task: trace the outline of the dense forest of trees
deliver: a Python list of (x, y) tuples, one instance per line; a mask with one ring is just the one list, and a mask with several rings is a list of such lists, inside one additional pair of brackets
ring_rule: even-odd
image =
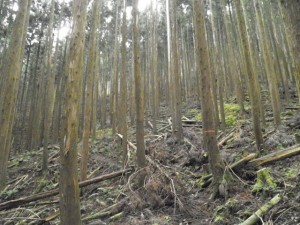
[[(255, 157), (263, 156), (266, 143), (265, 128), (271, 127), (277, 131), (284, 122), (283, 114), (287, 106), (299, 107), (299, 100), (294, 101), (300, 95), (300, 2), (296, 0), (271, 1), (267, 0), (129, 0), (50, 0), (0, 0), (0, 178), (0, 192), (6, 191), (9, 183), (9, 160), (30, 151), (42, 151), (39, 163), (43, 176), (48, 177), (51, 146), (58, 146), (60, 150), (59, 178), (60, 220), (63, 225), (81, 224), (80, 195), (79, 183), (88, 179), (91, 144), (96, 141), (99, 130), (110, 134), (120, 147), (113, 154), (119, 157), (121, 169), (126, 170), (134, 163), (136, 189), (142, 189), (151, 173), (147, 166), (154, 163), (147, 155), (149, 151), (145, 143), (145, 129), (150, 126), (153, 137), (159, 137), (162, 129), (159, 123), (168, 114), (166, 125), (178, 147), (187, 141), (183, 122), (188, 120), (184, 114), (188, 105), (196, 104), (201, 122), (198, 134), (203, 140), (202, 148), (207, 152), (209, 169), (212, 179), (209, 201), (221, 197), (226, 199), (230, 189), (227, 185), (228, 166), (219, 150), (218, 135), (231, 129), (225, 105), (230, 102), (238, 107), (238, 114), (234, 120), (251, 120), (251, 129), (255, 142)], [(133, 146), (136, 151), (133, 156), (129, 149)], [(134, 144), (128, 140), (134, 136)], [(197, 154), (202, 154), (202, 150), (197, 149)]]

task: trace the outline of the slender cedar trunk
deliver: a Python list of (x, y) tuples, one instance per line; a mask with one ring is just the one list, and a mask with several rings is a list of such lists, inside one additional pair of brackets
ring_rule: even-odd
[(261, 150), (263, 146), (263, 138), (261, 128), (260, 119), (261, 115), (260, 106), (259, 88), (258, 90), (256, 79), (257, 81), (257, 76), (254, 72), (253, 63), (251, 57), (251, 51), (247, 36), (245, 17), (243, 13), (243, 8), (241, 2), (241, 0), (234, 0), (234, 4), (236, 8), (238, 20), (238, 25), (241, 33), (242, 49), (242, 53), (246, 63), (247, 79), (247, 80), (249, 87), (248, 89), (250, 97), (252, 112), (252, 117), (253, 121), (254, 131), (256, 142), (257, 150)]
[(153, 133), (157, 135), (157, 129), (158, 109), (158, 83), (158, 79), (157, 54), (157, 18), (157, 4), (152, 4), (151, 16), (152, 20), (151, 29), (152, 36), (151, 37), (151, 57), (152, 55), (151, 62), (151, 72), (149, 71), (151, 74), (151, 93), (152, 91), (151, 98), (152, 120), (153, 129)]
[(218, 34), (219, 38), (218, 39), (218, 48), (220, 48), (218, 51), (222, 52), (222, 58), (220, 53), (218, 54), (221, 61), (218, 68), (223, 71), (220, 73), (220, 77), (218, 80), (219, 101), (220, 108), (221, 122), (221, 130), (224, 131), (225, 131), (226, 125), (225, 115), (224, 102), (224, 97), (225, 79), (225, 74), (229, 74), (226, 71), (226, 65), (225, 58), (227, 58), (224, 45), (225, 45), (225, 41), (224, 39), (222, 43), (221, 37), (222, 35), (221, 34), (225, 32), (220, 28)]
[(44, 135), (43, 152), (42, 169), (44, 173), (48, 170), (48, 161), (49, 153), (48, 148), (50, 132), (50, 128), (52, 123), (53, 114), (54, 102), (55, 87), (54, 86), (55, 78), (52, 54), (53, 42), (53, 38), (54, 16), (54, 0), (51, 1), (51, 5), (50, 20), (47, 35), (48, 38), (46, 52), (47, 56), (45, 57), (46, 61), (45, 65), (47, 73), (46, 71), (45, 83), (46, 83), (44, 107), (45, 112), (44, 119)]
[(28, 88), (27, 82), (29, 69), (31, 58), (32, 47), (32, 43), (30, 43), (28, 48), (27, 55), (26, 64), (24, 73), (24, 77), (23, 82), (20, 82), (20, 86), (22, 84), (21, 88), (20, 89), (20, 96), (18, 96), (19, 102), (18, 106), (18, 110), (21, 111), (25, 108), (25, 111), (23, 111), (23, 117), (22, 121), (23, 121), (26, 114), (26, 107), (24, 107), (24, 103), (26, 98), (25, 94), (26, 95)]
[[(91, 124), (91, 128), (92, 138), (94, 142), (96, 139), (97, 119), (98, 109), (99, 91), (100, 87), (99, 83), (100, 67), (100, 51), (99, 46), (100, 46), (99, 42), (100, 38), (100, 34), (97, 34), (96, 48), (96, 52), (95, 59), (96, 60), (95, 65), (95, 73), (93, 77), (92, 84), (93, 84), (92, 103), (92, 107)], [(99, 23), (100, 25), (100, 20)]]
[(120, 115), (122, 118), (120, 117), (120, 131), (123, 136), (122, 145), (122, 155), (123, 167), (125, 168), (127, 164), (128, 160), (127, 137), (127, 93), (126, 62), (126, 28), (127, 24), (126, 23), (126, 0), (124, 0), (123, 3), (123, 9), (122, 30), (121, 28), (122, 36), (122, 42), (121, 46), (122, 64), (121, 73), (120, 90), (121, 94), (120, 105)]
[[(147, 122), (148, 121), (150, 104), (149, 100), (150, 100), (150, 74), (150, 60), (151, 58), (149, 53), (151, 52), (151, 46), (149, 42), (150, 41), (145, 41), (143, 47), (143, 48), (141, 51), (141, 60), (142, 58), (141, 65), (141, 71), (143, 80), (144, 92), (144, 100), (145, 122), (145, 126)], [(148, 28), (149, 28), (149, 13), (147, 13), (146, 20), (146, 27), (147, 31), (145, 35), (147, 40), (150, 40), (150, 32)]]
[[(102, 86), (101, 91), (102, 89), (101, 96), (101, 101), (102, 105), (101, 110), (101, 126), (103, 129), (106, 125), (106, 121), (107, 103), (107, 88), (108, 70), (109, 72), (108, 66), (105, 67), (107, 67), (105, 71), (103, 68), (102, 79)], [(104, 64), (102, 65), (107, 65), (109, 62), (109, 53), (106, 53), (106, 56), (104, 58)]]
[(172, 49), (171, 53), (172, 69), (173, 74), (172, 78), (173, 82), (173, 104), (174, 108), (173, 109), (175, 113), (175, 134), (178, 142), (181, 143), (183, 140), (182, 113), (181, 111), (182, 109), (182, 102), (180, 74), (179, 68), (178, 49), (178, 44), (177, 40), (178, 36), (177, 27), (178, 27), (177, 22), (177, 12), (176, 14), (177, 6), (177, 2), (176, 0), (172, 0), (171, 3), (171, 43)]
[(93, 7), (92, 24), (90, 37), (89, 50), (87, 69), (87, 74), (85, 91), (84, 120), (83, 129), (82, 144), (82, 148), (81, 173), (81, 181), (87, 180), (88, 158), (89, 146), (89, 142), (91, 127), (92, 106), (93, 94), (93, 82), (95, 75), (95, 71), (97, 48), (96, 50), (97, 42), (97, 32), (99, 21), (99, 1), (95, 1)]
[[(24, 77), (23, 81), (20, 82), (20, 89), (19, 94), (17, 98), (18, 100), (17, 113), (20, 115), (17, 122), (16, 127), (21, 128), (21, 129), (25, 127), (25, 122), (27, 119), (27, 106), (28, 100), (29, 84), (31, 80), (31, 77), (29, 76), (30, 70), (31, 70), (33, 61), (31, 57), (32, 49), (33, 47), (31, 42), (30, 41), (27, 53), (27, 57), (25, 69), (24, 73)], [(25, 138), (24, 140), (23, 135), (20, 138), (24, 144)], [(17, 150), (16, 148), (15, 151)]]
[[(41, 131), (42, 111), (42, 96), (44, 88), (43, 83), (44, 85), (43, 80), (41, 75), (42, 74), (46, 71), (42, 70), (45, 68), (41, 68), (38, 65), (38, 72), (42, 72), (37, 74), (36, 81), (36, 89), (34, 99), (35, 97), (34, 108), (34, 114), (32, 124), (32, 128), (31, 145), (30, 149), (35, 149), (39, 146), (41, 145)], [(39, 65), (42, 64), (44, 55), (42, 54), (41, 55), (41, 59), (37, 59), (39, 64)], [(44, 51), (44, 49), (41, 49), (41, 53), (45, 52)]]
[(275, 124), (278, 126), (281, 124), (280, 111), (280, 106), (279, 89), (276, 80), (276, 72), (274, 67), (274, 63), (272, 61), (271, 49), (268, 40), (268, 36), (266, 36), (266, 31), (265, 26), (263, 23), (263, 19), (262, 14), (259, 3), (257, 0), (255, 3), (255, 9), (258, 26), (257, 24), (258, 32), (260, 35), (260, 40), (263, 57), (269, 88), (272, 106)]
[[(236, 66), (239, 74), (239, 79), (241, 87), (241, 93), (240, 91), (241, 97), (241, 102), (244, 102), (246, 98), (246, 77), (245, 79), (246, 74), (245, 63), (242, 54), (241, 46), (242, 46), (240, 37), (240, 33), (238, 27), (236, 26), (237, 22), (237, 17), (235, 12), (233, 12), (234, 9), (231, 0), (225, 0), (231, 8), (229, 12), (229, 21), (230, 25), (229, 26), (229, 30), (232, 35), (232, 47), (234, 51), (232, 52), (234, 53)], [(243, 109), (244, 111), (240, 111), (243, 116), (245, 113), (244, 106)], [(235, 44), (238, 43), (237, 45)]]
[[(144, 109), (143, 86), (141, 74), (140, 53), (140, 42), (139, 23), (138, 4), (139, 0), (134, 0), (133, 7), (133, 52), (134, 70), (133, 68), (135, 87), (135, 91), (136, 113), (136, 128), (137, 158), (137, 164), (139, 169), (145, 168), (146, 164), (145, 152), (144, 137)], [(143, 185), (143, 176), (138, 184)]]
[(300, 9), (300, 6), (298, 1), (291, 1), (285, 0), (278, 3), (282, 6), (280, 8), (281, 14), (284, 19), (284, 24), (286, 32), (285, 31), (286, 36), (286, 40), (288, 44), (290, 50), (289, 51), (291, 59), (290, 62), (292, 65), (292, 74), (290, 74), (290, 80), (292, 80), (297, 90), (299, 103), (300, 103), (300, 59), (299, 54), (300, 46), (299, 41), (300, 43), (300, 28), (299, 24), (300, 18), (300, 14), (298, 13)]
[(29, 149), (32, 147), (32, 139), (34, 128), (33, 123), (35, 116), (35, 104), (37, 89), (37, 78), (38, 66), (41, 53), (41, 43), (42, 33), (40, 30), (39, 40), (37, 50), (35, 56), (34, 68), (33, 68), (31, 81), (30, 84), (30, 99), (31, 99), (30, 103), (28, 129), (28, 133), (26, 139), (27, 139), (27, 143), (26, 148)]
[(167, 17), (166, 15), (167, 31), (167, 40), (168, 64), (168, 73), (167, 78), (168, 82), (168, 90), (169, 94), (168, 96), (169, 108), (171, 112), (172, 122), (172, 130), (173, 134), (175, 134), (176, 128), (176, 122), (175, 124), (176, 118), (176, 114), (174, 108), (175, 108), (174, 85), (174, 79), (172, 75), (173, 74), (173, 70), (171, 54), (171, 32), (170, 5), (170, 0), (166, 0), (166, 11)]
[(81, 96), (82, 71), (84, 63), (83, 61), (83, 57), (85, 38), (86, 14), (87, 12), (87, 0), (76, 0), (73, 4), (73, 24), (67, 64), (66, 97), (65, 107), (66, 119), (66, 125), (65, 142), (61, 151), (60, 182), (59, 180), (60, 188), (60, 217), (62, 225), (81, 225), (81, 219), (79, 195), (78, 174), (77, 169), (78, 165), (77, 160), (77, 149), (79, 108)]
[(54, 117), (52, 129), (53, 139), (53, 143), (59, 143), (60, 135), (60, 128), (62, 111), (64, 100), (64, 91), (65, 75), (66, 59), (68, 43), (68, 39), (67, 41), (66, 39), (65, 44), (62, 44), (60, 52), (61, 52), (60, 63), (57, 69), (56, 76), (56, 83), (57, 89), (56, 87), (55, 102)]
[(209, 54), (208, 49), (206, 38), (205, 29), (205, 21), (203, 12), (200, 5), (200, 0), (193, 0), (193, 8), (195, 28), (196, 58), (196, 64), (197, 74), (202, 75), (200, 76), (201, 82), (201, 98), (202, 106), (203, 136), (204, 146), (209, 156), (209, 162), (213, 177), (214, 180), (213, 185), (213, 194), (211, 197), (213, 198), (218, 191), (220, 185), (223, 179), (223, 175), (225, 166), (221, 158), (217, 143), (216, 134), (216, 126), (214, 120), (214, 106), (212, 101), (211, 82), (211, 72), (208, 54)]
[(212, 3), (212, 0), (209, 1), (209, 2), (211, 13), (210, 17), (211, 21), (211, 24), (209, 28), (211, 29), (211, 40), (212, 41), (208, 42), (209, 47), (210, 59), (211, 65), (215, 65), (211, 67), (212, 94), (213, 98), (213, 100), (215, 117), (215, 121), (218, 128), (220, 123), (220, 122), (218, 102), (218, 89), (219, 77), (221, 77), (222, 76), (220, 68), (221, 67), (220, 60), (221, 60), (220, 53), (220, 48), (217, 38), (218, 40), (218, 32), (217, 27), (219, 26), (218, 23), (218, 13), (216, 9), (217, 2)]
[(58, 141), (60, 148), (60, 149), (64, 149), (65, 143), (66, 125), (67, 127), (66, 119), (67, 115), (66, 114), (66, 96), (67, 98), (66, 91), (67, 78), (68, 70), (69, 54), (70, 42), (71, 38), (67, 38), (65, 44), (65, 49), (64, 62), (61, 70), (62, 79), (61, 77), (60, 90), (60, 94), (61, 102), (60, 100), (59, 120), (59, 124)]
[[(280, 18), (281, 30), (280, 34), (282, 35), (283, 42), (285, 46), (286, 57), (288, 69), (288, 76), (286, 77), (287, 81), (286, 80), (288, 87), (290, 84), (290, 75), (291, 77), (294, 73), (294, 59), (290, 41), (288, 37), (288, 31), (287, 27), (285, 23), (285, 18), (284, 13), (282, 7), (282, 3), (279, 1), (277, 1), (278, 5), (277, 4), (280, 14)], [(286, 97), (287, 100), (289, 101), (291, 97), (289, 91), (285, 93)], [(286, 89), (288, 89), (287, 87)]]
[(2, 86), (1, 92), (0, 119), (0, 156), (0, 191), (5, 187), (7, 180), (7, 169), (10, 150), (11, 139), (13, 123), (14, 123), (15, 110), (17, 98), (21, 68), (24, 51), (25, 39), (27, 32), (28, 21), (26, 20), (29, 18), (30, 0), (19, 0), (19, 11), (15, 20), (11, 33), (9, 45), (5, 55), (1, 69), (1, 74), (6, 74), (5, 85)]
[(119, 24), (119, 9), (120, 1), (122, 0), (116, 0), (116, 14), (115, 33), (114, 53), (113, 64), (112, 76), (111, 89), (111, 101), (110, 106), (111, 104), (110, 110), (111, 122), (113, 136), (117, 131), (117, 118), (118, 92), (118, 48)]
[(230, 25), (230, 17), (229, 19), (230, 14), (226, 13), (226, 4), (227, 0), (222, 0), (222, 18), (224, 22), (225, 30), (227, 39), (228, 55), (230, 62), (230, 64), (229, 68), (234, 80), (235, 80), (234, 85), (234, 89), (237, 100), (240, 110), (240, 114), (241, 116), (245, 114), (244, 101), (244, 97), (243, 88), (241, 80), (241, 75), (239, 69), (238, 60), (235, 47), (234, 46), (234, 42), (233, 27), (231, 23)]
[[(129, 95), (130, 101), (130, 121), (131, 125), (134, 125), (135, 121), (136, 113), (135, 96), (135, 88), (134, 75), (133, 71), (131, 71), (130, 84), (130, 97)], [(133, 54), (132, 57), (132, 68), (134, 67), (134, 63)]]

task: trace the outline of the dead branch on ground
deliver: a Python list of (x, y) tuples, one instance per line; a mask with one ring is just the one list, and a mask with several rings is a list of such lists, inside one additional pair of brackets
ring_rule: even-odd
[[(0, 211), (5, 210), (11, 209), (25, 204), (28, 203), (39, 200), (54, 196), (58, 194), (59, 194), (59, 189), (55, 189), (55, 190), (40, 193), (29, 196), (23, 197), (18, 199), (12, 200), (6, 202), (0, 203)], [(79, 185), (80, 188), (93, 184), (101, 182), (107, 180), (117, 177), (121, 176), (126, 173), (132, 172), (132, 168), (124, 170), (104, 175), (94, 178), (84, 181), (80, 182)]]

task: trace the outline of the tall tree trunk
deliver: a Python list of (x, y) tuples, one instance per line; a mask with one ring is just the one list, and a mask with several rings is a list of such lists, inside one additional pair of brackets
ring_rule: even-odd
[(78, 177), (77, 166), (78, 168), (77, 157), (78, 156), (77, 149), (78, 127), (79, 110), (81, 95), (82, 71), (84, 63), (83, 62), (83, 57), (85, 38), (86, 12), (87, 10), (87, 0), (75, 0), (73, 3), (73, 24), (71, 36), (71, 41), (69, 51), (67, 67), (66, 94), (66, 101), (65, 105), (66, 117), (66, 130), (64, 148), (61, 148), (61, 157), (60, 180), (59, 182), (60, 186), (60, 217), (62, 225), (81, 225)]
[(175, 124), (176, 118), (176, 114), (174, 108), (175, 108), (174, 85), (174, 79), (172, 76), (173, 70), (171, 54), (171, 21), (170, 14), (171, 16), (170, 9), (171, 7), (170, 0), (166, 0), (166, 11), (167, 17), (166, 15), (167, 31), (167, 56), (168, 62), (167, 66), (168, 70), (167, 78), (168, 90), (168, 96), (169, 108), (171, 112), (172, 120), (172, 130), (173, 134), (175, 134), (176, 128), (176, 122)]
[(27, 29), (28, 23), (26, 20), (29, 16), (30, 0), (19, 0), (19, 10), (13, 26), (11, 34), (8, 48), (4, 57), (1, 70), (1, 74), (7, 74), (4, 80), (4, 84), (1, 90), (1, 98), (0, 102), (2, 103), (0, 106), (0, 155), (0, 191), (5, 187), (7, 180), (7, 168), (9, 156), (13, 122), (14, 122), (14, 117), (19, 84), (22, 63), (25, 43), (25, 38), (27, 33)]
[(170, 7), (171, 23), (171, 44), (172, 48), (171, 53), (172, 79), (173, 87), (173, 109), (175, 113), (175, 117), (172, 119), (175, 119), (175, 133), (177, 140), (179, 143), (183, 141), (183, 137), (182, 116), (182, 111), (181, 113), (182, 107), (182, 103), (181, 97), (182, 99), (181, 90), (181, 81), (179, 69), (178, 51), (178, 47), (177, 38), (178, 37), (177, 30), (178, 25), (177, 24), (177, 0), (172, 0), (171, 3)]
[(92, 24), (90, 37), (89, 50), (87, 69), (87, 74), (85, 90), (85, 95), (84, 118), (83, 130), (82, 145), (82, 149), (81, 172), (81, 182), (87, 179), (88, 156), (89, 148), (89, 141), (91, 130), (92, 105), (93, 95), (93, 82), (95, 75), (96, 55), (98, 51), (96, 48), (97, 44), (97, 31), (99, 23), (99, 1), (95, 1), (93, 7)]
[(123, 9), (122, 30), (122, 43), (121, 47), (122, 61), (121, 77), (120, 84), (121, 99), (120, 100), (120, 131), (123, 136), (122, 147), (122, 156), (123, 166), (124, 168), (127, 164), (128, 159), (127, 138), (127, 89), (126, 66), (126, 40), (127, 42), (126, 33), (126, 0), (124, 0), (123, 3)]
[[(143, 86), (141, 74), (140, 53), (140, 42), (139, 23), (138, 4), (139, 0), (134, 0), (133, 7), (133, 55), (134, 67), (133, 74), (134, 72), (135, 90), (136, 112), (136, 132), (137, 154), (137, 164), (139, 169), (145, 168), (146, 164), (145, 152), (144, 137), (144, 109)], [(143, 186), (143, 176), (138, 183)]]
[(112, 131), (113, 135), (117, 132), (117, 118), (118, 92), (118, 81), (119, 83), (118, 76), (118, 49), (119, 23), (119, 9), (120, 1), (122, 0), (116, 0), (116, 13), (115, 32), (115, 36), (114, 51), (113, 66), (111, 84), (111, 99), (110, 106), (111, 104), (110, 111)]
[(269, 45), (267, 33), (265, 27), (263, 23), (263, 19), (261, 9), (258, 1), (256, 1), (255, 4), (256, 15), (258, 24), (257, 27), (260, 35), (260, 39), (261, 47), (263, 55), (264, 62), (269, 88), (272, 106), (275, 124), (278, 126), (281, 124), (280, 112), (281, 112), (280, 108), (280, 104), (279, 89), (277, 83), (276, 77), (277, 75), (274, 66), (274, 62), (272, 62), (272, 58), (270, 45)]
[(241, 2), (241, 0), (235, 0), (234, 3), (236, 9), (238, 20), (238, 25), (241, 33), (242, 49), (243, 56), (245, 60), (246, 63), (248, 86), (251, 104), (252, 114), (253, 123), (257, 149), (259, 150), (262, 148), (263, 144), (263, 138), (261, 129), (260, 118), (260, 104), (259, 89), (256, 82), (257, 78), (257, 74), (254, 73), (253, 64), (251, 57), (251, 51), (249, 43), (247, 37), (247, 33), (246, 26), (245, 17), (243, 13), (243, 8)]
[(55, 85), (54, 87), (55, 78), (53, 62), (52, 56), (53, 42), (53, 37), (54, 15), (54, 0), (52, 0), (51, 3), (50, 21), (49, 24), (47, 38), (48, 36), (46, 51), (47, 51), (45, 59), (46, 59), (46, 63), (45, 64), (47, 73), (46, 74), (45, 81), (46, 85), (44, 107), (45, 112), (44, 127), (44, 133), (43, 154), (43, 158), (42, 169), (44, 173), (48, 170), (48, 158), (49, 154), (48, 147), (50, 132), (50, 128), (52, 123), (54, 103), (55, 91)]
[(157, 135), (157, 129), (158, 109), (159, 105), (158, 92), (158, 74), (157, 59), (158, 55), (157, 50), (157, 1), (156, 3), (152, 3), (151, 18), (152, 18), (151, 31), (152, 34), (151, 39), (151, 57), (152, 55), (151, 63), (151, 67), (149, 72), (151, 73), (151, 93), (152, 91), (151, 98), (152, 120), (153, 128), (153, 133)]
[(197, 74), (202, 75), (200, 76), (201, 82), (201, 94), (203, 130), (203, 136), (204, 146), (209, 156), (209, 162), (210, 166), (213, 176), (213, 195), (210, 197), (215, 197), (215, 194), (219, 191), (219, 186), (223, 179), (223, 175), (225, 166), (221, 158), (218, 147), (216, 136), (216, 125), (214, 121), (214, 107), (212, 99), (211, 72), (208, 53), (209, 55), (208, 48), (206, 39), (205, 28), (205, 22), (203, 10), (200, 5), (201, 0), (193, 0), (193, 6), (195, 29), (196, 56), (196, 64)]

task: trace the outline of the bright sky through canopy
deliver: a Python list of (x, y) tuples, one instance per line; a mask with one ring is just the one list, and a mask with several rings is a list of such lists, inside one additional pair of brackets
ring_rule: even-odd
[[(70, 23), (66, 23), (60, 28), (59, 35), (59, 39), (62, 40), (66, 38), (69, 34), (71, 29), (71, 25)], [(141, 12), (143, 12), (150, 8), (151, 6), (151, 2), (153, 1), (154, 3), (157, 1), (149, 0), (139, 0), (138, 6), (138, 10)], [(130, 19), (131, 17), (131, 13), (132, 7), (128, 7), (126, 11), (127, 11), (127, 19)], [(58, 0), (61, 2), (70, 2), (70, 0)]]
[(150, 8), (151, 1), (153, 0), (139, 0), (138, 6), (138, 10), (141, 12), (145, 11), (149, 6)]

